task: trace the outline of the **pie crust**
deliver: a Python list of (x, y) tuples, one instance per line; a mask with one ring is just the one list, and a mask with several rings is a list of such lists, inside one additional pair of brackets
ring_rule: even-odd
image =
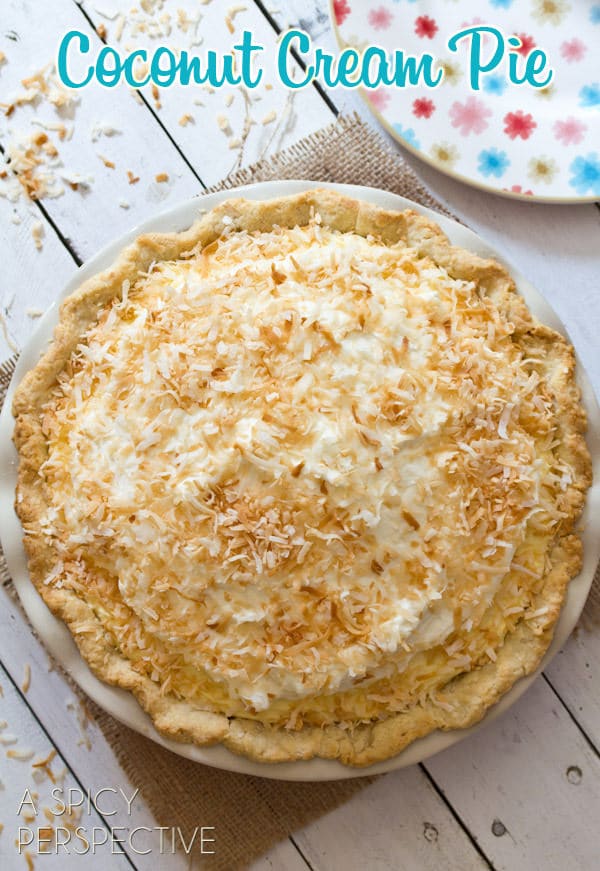
[[(133, 693), (161, 733), (172, 739), (204, 745), (222, 742), (228, 749), (264, 763), (322, 757), (361, 767), (388, 758), (431, 731), (463, 728), (475, 724), (518, 678), (535, 670), (549, 645), (570, 579), (580, 571), (582, 544), (574, 528), (591, 481), (591, 465), (583, 436), (586, 421), (574, 375), (574, 351), (562, 336), (533, 319), (504, 266), (451, 245), (439, 227), (428, 218), (412, 211), (393, 212), (325, 190), (318, 189), (269, 201), (227, 200), (181, 234), (145, 234), (124, 250), (112, 267), (89, 280), (63, 302), (52, 345), (16, 391), (13, 408), (16, 423), (14, 439), (20, 458), (16, 508), (24, 528), (31, 579), (51, 610), (69, 626), (82, 654), (98, 677)], [(42, 521), (53, 501), (45, 470), (49, 457), (48, 404), (61, 378), (69, 380), (73, 356), (80, 352), (83, 336), (98, 323), (99, 316), (136, 286), (140, 274), (151, 274), (157, 263), (188, 263), (237, 234), (259, 234), (314, 226), (334, 239), (362, 237), (368, 245), (385, 246), (419, 268), (428, 263), (496, 313), (506, 335), (506, 348), (535, 374), (533, 390), (551, 428), (552, 473), (542, 484), (554, 489), (556, 513), (549, 532), (544, 532), (540, 573), (507, 564), (506, 574), (519, 574), (527, 603), (515, 618), (506, 617), (505, 633), (498, 646), (456, 672), (433, 692), (415, 696), (400, 710), (380, 703), (373, 718), (361, 713), (331, 722), (319, 717), (319, 692), (313, 694), (315, 717), (299, 715), (279, 723), (249, 706), (248, 714), (224, 712), (171, 691), (122, 651), (95, 605), (61, 576), (56, 540)], [(535, 537), (526, 519), (519, 553), (525, 552)], [(376, 442), (366, 437), (367, 449), (376, 453)], [(279, 278), (275, 264), (273, 285), (276, 290)]]

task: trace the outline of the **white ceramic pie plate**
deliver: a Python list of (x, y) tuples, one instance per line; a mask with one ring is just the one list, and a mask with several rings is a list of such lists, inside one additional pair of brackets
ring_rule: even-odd
[[(17, 455), (12, 443), (13, 421), (10, 409), (13, 391), (26, 372), (35, 365), (50, 339), (59, 315), (56, 302), (46, 313), (20, 356), (0, 419), (0, 536), (10, 572), (28, 617), (49, 651), (87, 694), (100, 706), (123, 723), (176, 753), (214, 767), (277, 779), (307, 781), (342, 779), (385, 772), (419, 762), (461, 740), (498, 716), (515, 702), (564, 643), (574, 627), (585, 602), (600, 555), (600, 410), (588, 380), (580, 365), (578, 376), (589, 418), (588, 443), (594, 459), (594, 487), (589, 491), (584, 519), (585, 556), (583, 570), (570, 584), (567, 599), (556, 628), (554, 640), (537, 672), (518, 681), (480, 723), (469, 729), (433, 733), (415, 742), (397, 756), (367, 768), (351, 768), (334, 761), (318, 759), (278, 764), (261, 764), (232, 753), (220, 745), (203, 747), (166, 740), (155, 730), (149, 717), (129, 692), (107, 685), (94, 676), (81, 656), (67, 627), (50, 613), (29, 578), (22, 541), (22, 528), (13, 508), (17, 471)], [(454, 243), (485, 256), (501, 257), (471, 231), (453, 221), (396, 195), (372, 188), (301, 181), (277, 181), (243, 187), (189, 200), (145, 222), (108, 246), (78, 270), (59, 296), (57, 303), (72, 292), (86, 279), (110, 266), (122, 248), (142, 232), (154, 231), (163, 232), (184, 230), (204, 211), (231, 197), (240, 196), (253, 199), (265, 199), (298, 192), (315, 187), (331, 187), (343, 193), (392, 209), (413, 208), (435, 219)], [(564, 329), (554, 312), (537, 291), (511, 268), (518, 287), (533, 313), (543, 322), (564, 333)]]

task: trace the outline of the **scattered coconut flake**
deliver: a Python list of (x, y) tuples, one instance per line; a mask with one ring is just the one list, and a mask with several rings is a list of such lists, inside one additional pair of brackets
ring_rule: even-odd
[(21, 685), (21, 689), (23, 693), (27, 693), (30, 687), (31, 681), (31, 666), (26, 662), (24, 670), (24, 677), (23, 681)]
[(237, 15), (247, 10), (246, 6), (242, 4), (238, 4), (231, 7), (227, 10), (227, 16), (232, 22)]
[(34, 750), (28, 747), (23, 748), (13, 748), (9, 749), (6, 753), (7, 758), (13, 759), (21, 761), (28, 761), (32, 759), (34, 755)]
[(225, 97), (224, 101), (224, 105), (228, 108), (232, 105), (234, 98), (234, 97), (233, 93), (228, 93)]
[(33, 118), (31, 124), (50, 132), (57, 132), (59, 140), (63, 141), (71, 136), (73, 128), (71, 127), (68, 128), (63, 122), (44, 122)]
[(109, 12), (98, 7), (94, 6), (94, 11), (100, 15), (108, 20), (114, 21), (118, 17), (119, 13), (117, 11)]
[(277, 114), (275, 110), (271, 110), (267, 115), (266, 114), (260, 123), (264, 126), (270, 124), (276, 120)]
[(64, 187), (59, 184), (56, 171), (63, 165), (58, 157), (58, 151), (45, 132), (37, 131), (30, 133), (15, 133), (9, 130), (10, 139), (7, 144), (4, 157), (5, 163), (4, 183), (0, 189), (0, 194), (15, 203), (18, 199), (36, 200), (42, 197), (53, 198), (64, 194)]
[(36, 308), (27, 308), (26, 311), (26, 316), (32, 319), (36, 319), (40, 317), (44, 314), (43, 310)]
[(129, 209), (130, 207), (130, 203), (126, 200), (120, 200), (119, 203), (119, 207), (123, 209)]
[(99, 159), (100, 159), (107, 168), (111, 169), (115, 169), (115, 163), (103, 155), (102, 154), (98, 154)]
[(122, 133), (119, 129), (108, 123), (104, 122), (95, 122), (91, 129), (91, 141), (96, 142), (101, 136), (110, 137)]
[(66, 705), (67, 709), (75, 713), (80, 730), (81, 739), (77, 742), (79, 746), (83, 746), (89, 751), (92, 746), (88, 731), (88, 727), (92, 719), (90, 713), (83, 700), (69, 700)]
[(38, 781), (41, 774), (41, 780), (48, 778), (52, 783), (56, 783), (57, 778), (50, 765), (57, 754), (56, 748), (52, 748), (46, 757), (32, 761), (32, 767), (34, 775), (38, 775)]
[(2, 331), (4, 338), (9, 348), (15, 353), (19, 350), (17, 345), (11, 337), (9, 332), (7, 323), (5, 318), (2, 312), (0, 310), (0, 327)]
[(114, 37), (118, 43), (120, 42), (123, 32), (126, 20), (124, 14), (119, 14), (117, 18), (115, 29)]
[(223, 114), (218, 114), (216, 117), (217, 125), (221, 131), (227, 134), (231, 134), (231, 129), (228, 118)]
[(88, 189), (94, 181), (94, 177), (90, 175), (86, 175), (76, 172), (70, 172), (60, 171), (60, 178), (66, 182), (70, 186), (72, 190), (84, 189)]
[(41, 221), (39, 220), (33, 223), (31, 231), (31, 235), (34, 241), (35, 246), (37, 250), (42, 250), (43, 246), (44, 227)]

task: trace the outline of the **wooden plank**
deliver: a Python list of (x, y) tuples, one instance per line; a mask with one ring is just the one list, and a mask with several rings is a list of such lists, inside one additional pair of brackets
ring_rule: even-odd
[[(33, 131), (32, 121), (48, 124), (64, 123), (75, 128), (72, 139), (60, 142), (51, 130), (46, 133), (59, 147), (67, 171), (94, 177), (88, 188), (81, 185), (73, 192), (67, 184), (65, 194), (55, 199), (43, 199), (49, 215), (72, 244), (82, 261), (109, 241), (167, 205), (189, 197), (203, 190), (201, 183), (145, 106), (137, 101), (127, 88), (108, 89), (91, 84), (78, 92), (79, 103), (74, 109), (72, 119), (55, 109), (47, 100), (18, 108), (8, 117), (0, 115), (0, 139), (5, 147), (24, 133)], [(18, 35), (18, 41), (2, 43), (8, 60), (1, 72), (3, 99), (7, 101), (23, 90), (21, 80), (52, 60), (60, 39), (69, 29), (77, 28), (89, 34), (93, 44), (100, 45), (100, 41), (75, 4), (68, 0), (52, 0), (52, 15), (40, 15), (34, 4), (24, 4), (19, 0), (5, 0), (2, 12), (2, 26), (5, 31), (12, 30)], [(98, 124), (111, 126), (120, 132), (112, 136), (102, 136), (94, 143), (91, 134)], [(165, 170), (170, 176), (167, 184), (158, 184), (154, 178)], [(99, 154), (114, 162), (114, 170), (104, 166)], [(134, 184), (128, 184), (127, 171), (140, 180)], [(122, 208), (119, 203), (127, 203), (130, 207)]]
[(597, 750), (600, 750), (600, 694), (598, 690), (600, 683), (600, 634), (597, 626), (583, 620), (579, 625), (563, 649), (555, 658), (544, 673), (564, 704), (580, 725)]
[[(93, 720), (86, 719), (83, 727), (79, 701), (68, 684), (61, 670), (55, 667), (44, 648), (31, 632), (19, 606), (4, 588), (0, 588), (0, 635), (3, 639), (2, 664), (15, 683), (20, 686), (26, 664), (31, 667), (31, 681), (26, 700), (33, 713), (43, 725), (50, 739), (62, 757), (86, 788), (95, 791), (104, 787), (121, 787), (129, 794), (133, 793), (134, 788), (120, 766), (114, 752)], [(112, 819), (111, 825), (132, 827), (143, 826), (154, 827), (156, 823), (142, 796), (138, 795), (128, 815), (126, 806), (117, 806), (118, 813)], [(155, 865), (151, 856), (139, 856), (135, 861), (137, 868), (150, 871)], [(173, 865), (174, 871), (187, 866), (182, 862)]]
[(375, 871), (388, 871), (392, 869), (418, 869), (422, 871), (470, 871), (489, 867), (488, 863), (481, 857), (418, 766), (412, 766), (381, 778), (340, 807), (312, 823), (292, 836), (315, 871), (342, 871), (362, 867)]
[[(0, 197), (0, 256), (2, 264), (2, 281), (0, 289), (0, 361), (14, 354), (14, 348), (22, 345), (32, 332), (37, 320), (30, 315), (36, 310), (44, 311), (75, 270), (76, 266), (72, 258), (50, 225), (36, 208), (18, 211), (13, 204)], [(38, 221), (43, 229), (43, 248), (39, 251), (35, 248), (32, 237), (32, 230)], [(19, 220), (18, 224), (13, 223), (13, 218)]]
[[(64, 771), (64, 779), (58, 779), (54, 785), (48, 777), (33, 776), (32, 762), (47, 757), (53, 746), (32, 713), (23, 702), (4, 669), (0, 668), (0, 684), (2, 691), (0, 702), (0, 747), (2, 788), (0, 792), (0, 819), (4, 826), (0, 842), (0, 867), (9, 868), (26, 868), (25, 849), (35, 857), (36, 851), (33, 845), (29, 849), (25, 846), (30, 836), (26, 830), (36, 833), (38, 828), (51, 826), (44, 813), (44, 808), (62, 810), (61, 800), (67, 804), (72, 796), (73, 805), (80, 801), (80, 785), (62, 757), (58, 756), (51, 761), (51, 769), (57, 776)], [(116, 845), (113, 855), (106, 823), (93, 808), (89, 814), (83, 804), (80, 817), (68, 817), (66, 813), (59, 813), (52, 822), (54, 829), (65, 829), (58, 834), (65, 844), (65, 848), (49, 847), (50, 851), (44, 858), (44, 868), (50, 871), (77, 868), (83, 860), (74, 850), (85, 851), (84, 843), (71, 834), (72, 841), (66, 828), (67, 822), (84, 827), (91, 846), (85, 854), (86, 869), (102, 871), (108, 866), (116, 871), (131, 871), (132, 865)], [(23, 753), (34, 752), (32, 759), (9, 759), (6, 752), (16, 750)], [(33, 800), (33, 804), (25, 804), (19, 814), (20, 805), (24, 798)], [(15, 841), (20, 835), (22, 845), (20, 854)], [(91, 840), (93, 836), (96, 845), (92, 851)], [(59, 793), (52, 794), (52, 789), (60, 789)], [(45, 837), (52, 837), (49, 831)]]
[(286, 840), (277, 845), (262, 857), (254, 861), (248, 866), (247, 871), (306, 871), (310, 866), (303, 857), (301, 852), (295, 848), (290, 840)]
[(543, 679), (538, 679), (518, 703), (499, 719), (464, 742), (428, 760), (426, 766), (468, 828), (475, 834), (480, 845), (496, 869), (543, 869), (547, 871), (561, 871), (565, 868), (588, 869), (598, 867), (598, 837), (593, 831), (593, 821), (600, 816), (600, 761), (563, 706)]
[[(160, 15), (170, 15), (171, 36), (161, 38), (169, 46), (182, 48), (203, 58), (207, 47), (223, 53), (239, 42), (245, 29), (251, 31), (254, 43), (265, 47), (259, 54), (264, 74), (259, 86), (244, 93), (239, 87), (227, 86), (217, 89), (194, 85), (185, 87), (176, 83), (159, 91), (159, 108), (149, 85), (140, 90), (162, 123), (207, 185), (214, 184), (238, 165), (246, 165), (321, 127), (332, 119), (332, 114), (313, 87), (293, 92), (282, 86), (276, 73), (277, 34), (257, 5), (250, 0), (245, 4), (210, 3), (200, 6), (196, 0), (175, 0), (165, 3)], [(119, 42), (117, 37), (121, 28), (120, 13), (127, 13), (133, 6), (132, 0), (86, 0), (80, 5), (95, 26), (104, 25), (107, 43), (120, 48), (155, 47), (161, 39), (151, 40), (148, 34), (131, 32), (135, 29), (127, 22)], [(189, 27), (185, 34), (177, 25), (178, 9), (192, 22), (200, 16), (198, 27)], [(140, 11), (133, 21), (148, 22), (151, 17)], [(229, 145), (245, 139), (242, 153)], [(179, 121), (189, 115), (192, 119), (183, 126)], [(252, 121), (246, 136), (244, 132), (247, 121)], [(240, 9), (232, 17), (231, 9)], [(291, 64), (292, 68), (300, 72), (296, 64)]]

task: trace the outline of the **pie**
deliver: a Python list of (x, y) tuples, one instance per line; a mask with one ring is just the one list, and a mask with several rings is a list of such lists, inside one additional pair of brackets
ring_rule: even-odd
[(434, 729), (455, 729), (475, 723), (519, 678), (535, 669), (550, 642), (570, 580), (580, 569), (582, 545), (575, 528), (591, 478), (573, 350), (564, 337), (533, 319), (504, 266), (451, 245), (437, 224), (415, 211), (388, 211), (325, 189), (267, 201), (228, 200), (182, 233), (144, 235), (124, 250), (111, 268), (87, 281), (63, 302), (52, 345), (19, 388), (13, 405), (20, 462), (16, 506), (23, 525), (31, 578), (51, 610), (65, 621), (96, 676), (133, 692), (162, 735), (201, 745), (218, 743), (265, 763), (322, 756), (360, 767), (389, 757)]

